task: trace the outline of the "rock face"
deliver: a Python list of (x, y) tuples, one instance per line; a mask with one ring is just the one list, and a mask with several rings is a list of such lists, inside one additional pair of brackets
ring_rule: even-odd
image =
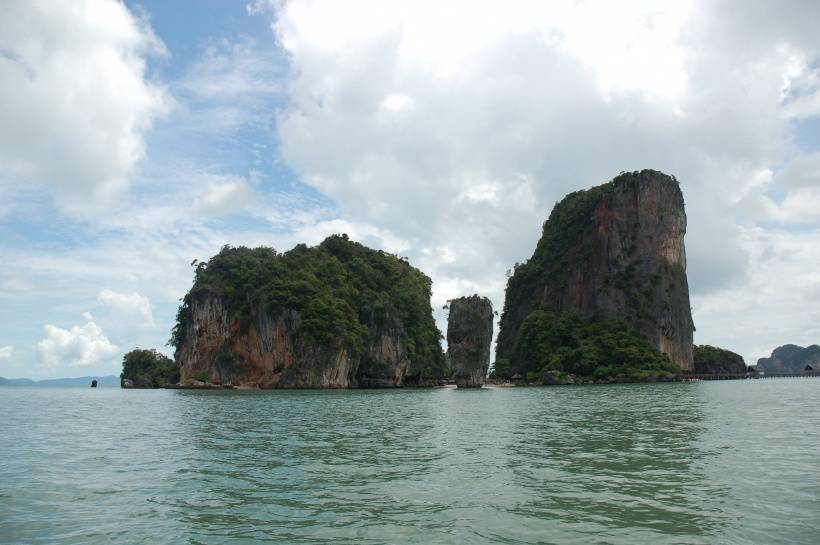
[(267, 249), (226, 249), (202, 268), (179, 313), (174, 339), (182, 383), (192, 380), (243, 387), (276, 388), (336, 388), (428, 385), (442, 379), (445, 365), (430, 305), (430, 279), (393, 255), (375, 251), (336, 235), (314, 248), (299, 247), (282, 255)]
[(758, 359), (757, 366), (759, 370), (768, 373), (799, 373), (804, 371), (806, 365), (809, 365), (816, 369), (820, 366), (820, 346), (816, 345), (811, 345), (807, 347), (803, 347), (791, 344), (787, 344), (775, 349), (769, 358), (762, 358)]
[(698, 374), (741, 374), (746, 373), (747, 367), (742, 356), (728, 350), (706, 345), (694, 346), (694, 372)]
[(252, 319), (244, 332), (238, 320), (227, 308), (223, 299), (215, 293), (199, 292), (192, 299), (191, 318), (182, 343), (176, 354), (182, 381), (193, 378), (214, 383), (231, 383), (238, 386), (268, 388), (316, 388), (395, 387), (403, 385), (410, 363), (407, 347), (408, 337), (396, 316), (389, 315), (381, 326), (371, 321), (367, 352), (355, 358), (340, 339), (319, 345), (301, 334), (302, 315), (293, 309), (274, 309), (263, 301), (252, 303)]
[(513, 358), (523, 321), (534, 309), (557, 312), (574, 311), (588, 318), (619, 321), (645, 338), (685, 372), (693, 370), (693, 325), (689, 300), (684, 243), (686, 220), (683, 197), (678, 183), (674, 178), (657, 171), (645, 170), (620, 175), (607, 184), (571, 194), (557, 204), (543, 227), (542, 236), (531, 259), (516, 268), (509, 280), (497, 345), (497, 358)]
[(449, 301), (449, 314), (447, 336), (448, 347), (447, 356), (449, 368), (458, 387), (481, 387), (484, 383), (489, 366), (490, 352), (493, 330), (493, 313), (491, 301), (485, 297), (474, 295), (469, 297), (462, 297)]

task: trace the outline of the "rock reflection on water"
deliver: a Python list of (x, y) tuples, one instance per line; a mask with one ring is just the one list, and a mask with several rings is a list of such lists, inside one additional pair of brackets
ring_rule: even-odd
[(534, 529), (549, 521), (569, 534), (577, 532), (600, 539), (628, 542), (632, 539), (649, 542), (705, 542), (704, 537), (717, 534), (725, 521), (715, 506), (728, 491), (721, 483), (708, 481), (701, 467), (709, 454), (699, 449), (697, 442), (703, 426), (702, 399), (698, 388), (644, 385), (591, 388), (581, 396), (571, 389), (556, 391), (550, 407), (540, 403), (528, 404), (529, 413), (516, 424), (515, 434), (518, 439), (509, 462), (515, 477), (514, 482), (527, 497), (510, 511), (525, 518)]
[[(308, 542), (321, 538), (380, 541), (387, 534), (403, 542), (457, 542), (488, 540), (535, 543), (550, 535), (560, 541), (593, 535), (625, 540), (643, 534), (652, 542), (715, 534), (723, 519), (705, 504), (726, 493), (718, 484), (709, 484), (695, 462), (705, 456), (695, 445), (702, 418), (698, 389), (652, 385), (514, 390), (328, 391), (231, 394), (204, 392), (179, 392), (191, 399), (180, 419), (195, 448), (189, 461), (194, 488), (201, 491), (204, 479), (214, 503), (185, 501), (190, 532), (204, 539), (210, 533), (246, 525), (243, 537), (276, 538)], [(234, 506), (238, 511), (226, 517), (224, 506)], [(225, 410), (212, 411), (214, 402)], [(193, 422), (204, 428), (190, 429)]]
[(814, 543), (820, 531), (815, 505), (820, 493), (817, 459), (820, 431), (793, 418), (794, 414), (820, 413), (820, 381), (774, 381), (469, 390), (434, 389), (355, 391), (51, 391), (3, 391), (0, 403), (5, 419), (0, 426), (0, 471), (0, 543), (183, 543), (206, 544), (298, 543)]

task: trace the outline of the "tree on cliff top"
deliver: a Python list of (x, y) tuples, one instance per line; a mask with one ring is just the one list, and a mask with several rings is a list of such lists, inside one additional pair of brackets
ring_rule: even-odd
[(293, 309), (301, 314), (301, 334), (313, 342), (322, 343), (342, 339), (353, 354), (361, 355), (366, 348), (372, 326), (382, 326), (389, 315), (398, 316), (408, 336), (408, 348), (411, 365), (410, 375), (440, 376), (444, 373), (445, 361), (439, 342), (442, 337), (434, 321), (430, 304), (432, 280), (404, 260), (383, 251), (371, 249), (348, 239), (347, 235), (332, 235), (313, 248), (300, 243), (288, 252), (280, 253), (271, 248), (225, 247), (211, 259), (196, 266), (194, 285), (182, 301), (169, 344), (178, 348), (190, 316), (192, 297), (199, 292), (208, 291), (223, 297), (229, 309), (238, 316), (244, 328), (250, 321), (251, 301), (265, 301), (271, 309)]

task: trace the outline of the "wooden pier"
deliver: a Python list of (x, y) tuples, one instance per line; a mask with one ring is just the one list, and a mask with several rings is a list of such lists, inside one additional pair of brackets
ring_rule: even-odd
[(750, 373), (728, 374), (704, 374), (684, 373), (682, 377), (684, 381), (715, 380), (730, 380), (753, 379), (782, 378), (811, 378), (820, 377), (820, 370), (792, 373)]

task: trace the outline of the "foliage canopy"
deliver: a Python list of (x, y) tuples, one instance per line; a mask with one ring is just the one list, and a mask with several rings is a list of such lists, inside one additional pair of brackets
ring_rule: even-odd
[(696, 345), (694, 348), (694, 369), (695, 373), (733, 373), (731, 374), (745, 373), (746, 369), (746, 365), (744, 359), (740, 355), (725, 349), (708, 345)]
[(157, 388), (167, 384), (176, 384), (180, 379), (180, 373), (179, 368), (173, 360), (153, 349), (149, 350), (137, 348), (125, 354), (123, 358), (123, 368), (120, 379), (131, 379), (136, 387), (147, 388)]
[(226, 246), (210, 260), (197, 264), (193, 288), (183, 298), (169, 344), (179, 348), (189, 320), (193, 298), (199, 293), (207, 291), (221, 296), (244, 328), (250, 323), (253, 304), (263, 302), (273, 311), (277, 309), (293, 309), (301, 314), (301, 335), (314, 342), (321, 343), (342, 339), (353, 355), (362, 355), (367, 347), (372, 328), (381, 326), (389, 315), (398, 316), (408, 336), (408, 348), (412, 371), (429, 376), (439, 376), (444, 369), (444, 356), (439, 343), (441, 336), (433, 318), (430, 303), (432, 280), (423, 273), (395, 255), (371, 249), (348, 239), (347, 235), (332, 235), (315, 248), (300, 244), (284, 254), (268, 247), (251, 248)]
[(507, 378), (517, 372), (531, 380), (538, 380), (546, 373), (577, 375), (579, 380), (604, 380), (637, 381), (654, 376), (677, 373), (678, 369), (660, 352), (641, 336), (630, 331), (620, 322), (587, 319), (574, 312), (558, 313), (535, 309), (523, 321), (519, 341), (510, 360), (503, 358), (496, 362), (494, 377)]

